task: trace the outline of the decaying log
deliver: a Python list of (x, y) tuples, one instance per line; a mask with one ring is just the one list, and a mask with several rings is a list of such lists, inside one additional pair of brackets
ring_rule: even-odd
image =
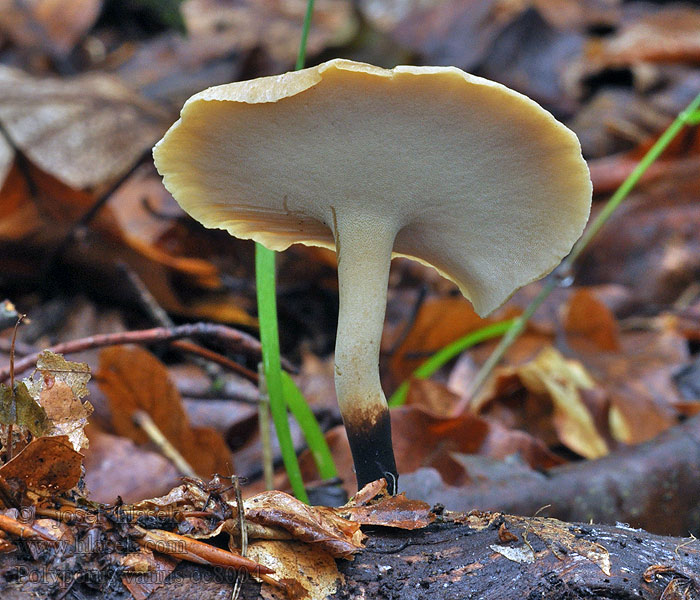
[(677, 535), (700, 534), (700, 415), (667, 431), (651, 441), (619, 450), (601, 459), (569, 464), (551, 469), (545, 474), (534, 472), (500, 481), (476, 482), (464, 488), (453, 488), (443, 485), (428, 472), (403, 476), (403, 485), (408, 485), (409, 495), (433, 504), (439, 502), (451, 510), (464, 511), (477, 507), (481, 509), (531, 515), (544, 505), (551, 505), (546, 514), (568, 521), (592, 521), (613, 524), (621, 521), (649, 531)]
[[(693, 538), (686, 539), (662, 537), (624, 527), (572, 524), (541, 517), (528, 518), (481, 512), (470, 516), (463, 515), (454, 522), (436, 523), (422, 530), (406, 531), (378, 528), (368, 531), (367, 547), (351, 561), (338, 561), (339, 568), (345, 579), (333, 599), (462, 600), (469, 598), (488, 600), (538, 598), (562, 600), (593, 599), (700, 600), (700, 541)], [(164, 584), (150, 595), (150, 600), (230, 599), (232, 584), (221, 573), (198, 565), (180, 563)], [(8, 566), (14, 560), (7, 554), (0, 562), (0, 594), (3, 599), (12, 600), (34, 597), (47, 597), (48, 588), (25, 577), (22, 584), (9, 582), (16, 569)], [(64, 598), (131, 598), (119, 584), (119, 573), (111, 573), (109, 590), (97, 584), (87, 585), (78, 579)], [(261, 598), (259, 584), (249, 580), (244, 583), (240, 599)], [(25, 568), (38, 570), (38, 565), (26, 563)]]

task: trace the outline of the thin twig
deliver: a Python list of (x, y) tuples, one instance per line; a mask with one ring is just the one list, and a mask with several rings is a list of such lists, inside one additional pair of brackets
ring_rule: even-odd
[(158, 427), (147, 412), (142, 410), (136, 410), (132, 415), (133, 422), (143, 430), (164, 456), (171, 461), (182, 475), (189, 477), (196, 478), (197, 474), (192, 467), (182, 455), (165, 436)]
[(171, 345), (187, 353), (196, 355), (226, 368), (238, 374), (252, 382), (257, 384), (258, 380), (258, 374), (242, 365), (214, 351), (187, 340), (176, 340)]
[[(194, 356), (194, 361), (210, 374), (213, 367), (212, 363), (222, 366), (245, 377), (254, 383), (257, 383), (257, 373), (220, 354), (187, 340), (177, 340), (170, 345)], [(140, 303), (146, 312), (153, 320), (155, 324), (162, 327), (173, 328), (175, 324), (168, 314), (159, 304), (137, 272), (126, 263), (120, 262), (117, 266), (128, 280), (134, 291)]]
[(166, 311), (162, 308), (137, 272), (126, 263), (121, 261), (116, 264), (118, 270), (125, 276), (136, 294), (140, 304), (151, 319), (158, 325), (162, 327), (174, 327), (175, 324)]
[[(181, 325), (171, 328), (156, 328), (91, 336), (58, 344), (47, 349), (53, 353), (69, 354), (95, 348), (123, 344), (150, 344), (168, 342), (185, 337), (204, 338), (214, 339), (231, 349), (240, 352), (246, 352), (259, 358), (261, 350), (260, 342), (252, 336), (244, 332), (220, 324), (208, 323), (194, 323)], [(15, 367), (16, 373), (21, 373), (33, 367), (41, 352), (37, 352), (16, 362)], [(0, 369), (0, 382), (7, 380), (10, 375), (10, 368)], [(294, 370), (293, 366), (287, 361), (283, 361), (283, 366), (287, 369)]]
[(42, 280), (47, 280), (49, 274), (58, 260), (72, 244), (81, 230), (87, 227), (111, 197), (124, 183), (131, 176), (139, 169), (144, 159), (151, 156), (152, 148), (148, 148), (135, 160), (132, 166), (117, 179), (99, 196), (88, 210), (76, 221), (72, 225), (62, 240), (48, 256), (41, 268), (41, 272)]

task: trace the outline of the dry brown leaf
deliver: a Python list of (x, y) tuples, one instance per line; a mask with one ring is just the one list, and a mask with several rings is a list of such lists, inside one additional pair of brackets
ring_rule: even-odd
[[(2, 153), (3, 144), (2, 137), (0, 137), (0, 197), (2, 201), (0, 205), (0, 240), (12, 242), (21, 240), (30, 233), (36, 230), (40, 221), (39, 211), (35, 203), (31, 201), (26, 181), (17, 167), (12, 166), (13, 154), (9, 151), (4, 157)], [(7, 158), (6, 170), (2, 162)]]
[(589, 49), (589, 59), (598, 60), (603, 67), (618, 67), (645, 62), (683, 62), (696, 63), (700, 58), (700, 12), (696, 7), (679, 5), (660, 8), (622, 27), (620, 31), (609, 38), (604, 39), (600, 48), (593, 46)]
[(84, 34), (91, 28), (97, 19), (102, 7), (102, 0), (0, 0), (0, 29), (17, 45), (32, 49), (41, 48), (49, 54), (63, 56), (67, 55)]
[[(265, 48), (273, 59), (283, 64), (291, 64), (296, 57), (307, 2), (299, 0), (276, 1), (272, 0), (244, 0), (234, 3), (218, 0), (186, 0), (181, 8), (189, 36), (197, 39), (208, 48), (213, 55), (227, 54), (234, 50), (246, 50), (261, 46)], [(327, 47), (344, 43), (353, 35), (356, 26), (351, 6), (341, 0), (318, 0), (314, 6), (314, 24), (309, 33), (307, 51), (310, 55), (318, 53)]]
[(96, 502), (112, 503), (118, 495), (126, 502), (133, 502), (167, 492), (179, 482), (180, 474), (172, 463), (159, 453), (136, 447), (133, 441), (127, 438), (111, 435), (98, 429), (92, 424), (85, 430), (91, 445), (85, 451), (85, 483), (90, 492), (90, 498)]
[(17, 479), (22, 481), (31, 489), (52, 493), (70, 490), (77, 485), (81, 475), (82, 455), (75, 451), (67, 436), (57, 436), (55, 437), (41, 437), (32, 441), (18, 454), (10, 461), (0, 468), (0, 476), (6, 479)]
[(100, 188), (112, 182), (129, 169), (162, 134), (167, 120), (167, 114), (126, 88), (114, 78), (99, 74), (88, 74), (71, 79), (35, 78), (15, 69), (0, 65), (0, 120), (16, 145), (34, 165), (75, 190)]
[[(596, 238), (596, 242), (581, 256), (579, 267), (583, 275), (582, 282), (587, 284), (616, 283), (624, 285), (630, 290), (638, 304), (668, 305), (674, 303), (695, 280), (694, 275), (700, 268), (700, 204), (697, 200), (697, 191), (700, 186), (700, 129), (696, 128), (694, 136), (690, 129), (687, 136), (678, 136), (676, 143), (670, 148), (672, 159), (667, 161), (663, 177), (639, 186), (615, 212)], [(637, 164), (637, 152), (628, 158), (630, 163)]]
[(573, 347), (588, 344), (601, 351), (616, 351), (620, 350), (619, 328), (611, 311), (586, 288), (581, 288), (573, 294), (565, 308), (565, 315), (564, 324), (568, 343)]
[(554, 405), (553, 424), (562, 443), (586, 458), (598, 458), (607, 454), (609, 450), (606, 442), (596, 429), (594, 420), (581, 396), (581, 391), (593, 388), (595, 384), (582, 365), (576, 361), (567, 360), (553, 348), (549, 347), (542, 350), (534, 360), (518, 369), (518, 374), (526, 388), (537, 395), (549, 397)]
[(142, 444), (148, 441), (145, 432), (133, 423), (132, 416), (135, 410), (144, 410), (149, 414), (165, 436), (178, 450), (199, 474), (207, 478), (216, 473), (224, 475), (232, 473), (232, 462), (231, 455), (220, 435), (214, 431), (201, 429), (197, 433), (190, 425), (179, 394), (169, 377), (166, 367), (149, 352), (139, 347), (116, 346), (101, 351), (98, 381), (101, 389), (109, 399), (113, 424), (116, 432)]
[(93, 411), (92, 404), (80, 400), (88, 394), (87, 384), (90, 378), (90, 370), (87, 364), (68, 361), (61, 355), (44, 350), (37, 360), (37, 370), (40, 376), (26, 382), (30, 393), (39, 403), (45, 411), (51, 426), (46, 428), (43, 435), (56, 436), (67, 436), (77, 452), (88, 445), (88, 439), (83, 432)]
[(552, 347), (546, 347), (533, 359), (517, 368), (508, 367), (498, 370), (489, 388), (477, 398), (471, 407), (474, 412), (495, 418), (509, 427), (521, 427), (551, 446), (559, 442), (585, 457), (594, 458), (608, 454), (608, 444), (599, 430), (600, 413), (607, 415), (606, 408), (591, 377), (579, 362), (566, 359)]
[(336, 558), (349, 558), (362, 547), (361, 541), (364, 537), (358, 523), (353, 523), (332, 513), (318, 510), (281, 491), (273, 490), (256, 495), (244, 501), (246, 520), (258, 524), (280, 528), (288, 532), (297, 540), (313, 544)]
[(328, 554), (317, 546), (296, 541), (256, 541), (248, 546), (248, 557), (274, 570), (271, 578), (277, 581), (284, 587), (284, 591), (263, 584), (260, 595), (267, 600), (324, 600), (336, 592), (343, 579), (337, 568), (335, 560)]

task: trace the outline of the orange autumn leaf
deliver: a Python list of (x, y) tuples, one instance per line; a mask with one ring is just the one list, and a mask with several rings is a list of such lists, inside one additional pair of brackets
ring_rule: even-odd
[(170, 378), (167, 369), (157, 358), (147, 351), (138, 347), (115, 346), (102, 351), (97, 379), (102, 390), (108, 398), (112, 414), (112, 422), (117, 434), (131, 438), (138, 443), (145, 443), (149, 440), (144, 431), (133, 423), (132, 416), (138, 409), (148, 413), (166, 437), (201, 476), (210, 477), (213, 473), (232, 474), (232, 462), (231, 455), (222, 437), (213, 430), (191, 428), (180, 395)]

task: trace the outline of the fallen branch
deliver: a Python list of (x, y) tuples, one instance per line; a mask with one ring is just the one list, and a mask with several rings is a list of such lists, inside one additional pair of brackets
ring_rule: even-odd
[[(482, 600), (501, 600), (519, 598), (590, 600), (595, 598), (634, 600), (657, 600), (661, 598), (700, 599), (700, 542), (696, 539), (662, 537), (629, 528), (568, 523), (539, 517), (520, 517), (500, 514), (478, 513), (458, 516), (457, 522), (436, 523), (426, 528), (412, 531), (378, 528), (372, 529), (364, 550), (357, 553), (352, 561), (338, 560), (338, 568), (345, 578), (331, 599), (378, 598), (408, 600), (478, 598)], [(149, 600), (167, 600), (175, 598), (230, 598), (233, 582), (223, 577), (221, 572), (206, 566), (182, 562), (165, 580), (165, 584), (151, 593)], [(12, 586), (15, 593), (45, 595), (50, 588), (48, 582), (25, 577)], [(94, 580), (77, 578), (73, 588), (85, 599), (104, 598), (105, 591)], [(42, 566), (39, 561), (31, 562), (14, 555), (5, 555), (0, 562), (6, 571), (11, 566), (18, 572), (33, 572)], [(261, 598), (260, 584), (248, 578), (241, 587), (240, 599), (248, 600)], [(106, 571), (103, 584), (111, 577)]]
[(411, 495), (431, 503), (439, 502), (452, 510), (469, 510), (475, 508), (533, 515), (543, 505), (551, 504), (546, 514), (568, 521), (589, 521), (609, 523), (624, 522), (651, 531), (683, 535), (700, 531), (700, 414), (643, 444), (624, 448), (600, 459), (573, 463), (551, 469), (545, 474), (534, 472), (497, 481), (478, 481), (461, 488), (430, 484), (438, 479), (423, 471), (403, 476), (402, 481)]

